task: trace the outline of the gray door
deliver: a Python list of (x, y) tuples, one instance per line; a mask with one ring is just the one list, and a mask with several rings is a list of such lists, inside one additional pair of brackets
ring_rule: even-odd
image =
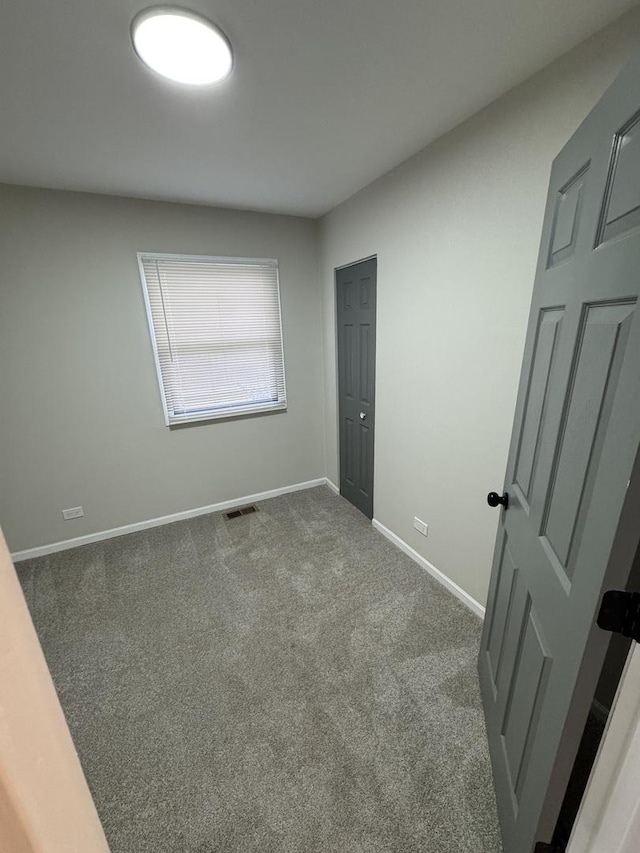
[(340, 489), (340, 493), (368, 517), (373, 518), (373, 484), (375, 405), (375, 331), (376, 309), (376, 259), (370, 259), (336, 271), (336, 282), (339, 393)]
[(640, 136), (640, 54), (605, 95), (553, 163), (505, 484), (510, 503), (499, 508), (500, 517), (479, 666), (505, 853), (530, 853), (537, 841), (549, 842), (609, 639), (595, 624), (602, 591), (625, 586), (640, 535), (640, 494), (637, 455), (640, 438)]

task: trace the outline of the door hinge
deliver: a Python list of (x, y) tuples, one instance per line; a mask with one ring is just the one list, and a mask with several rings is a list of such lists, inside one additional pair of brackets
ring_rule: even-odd
[(611, 590), (604, 594), (597, 619), (597, 624), (601, 629), (626, 636), (640, 643), (640, 592), (630, 592), (619, 590)]

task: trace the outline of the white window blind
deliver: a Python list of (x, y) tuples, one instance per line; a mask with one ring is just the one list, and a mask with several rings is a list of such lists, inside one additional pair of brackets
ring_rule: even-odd
[(192, 257), (151, 254), (138, 254), (166, 421), (171, 424), (286, 408), (286, 397), (277, 260)]

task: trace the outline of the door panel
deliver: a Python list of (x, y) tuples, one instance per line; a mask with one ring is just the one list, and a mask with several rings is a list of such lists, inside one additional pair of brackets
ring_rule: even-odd
[(371, 432), (368, 426), (360, 424), (359, 448), (360, 456), (360, 477), (358, 487), (361, 495), (366, 499), (370, 498), (373, 479), (373, 475), (370, 467), (370, 463), (372, 459), (372, 452)]
[(536, 730), (539, 714), (545, 694), (551, 659), (551, 655), (542, 636), (542, 631), (533, 608), (531, 596), (527, 594), (524, 599), (522, 618), (518, 632), (518, 641), (501, 731), (502, 744), (508, 770), (514, 810), (516, 817)]
[(509, 628), (513, 615), (515, 596), (518, 574), (518, 570), (508, 545), (508, 535), (505, 531), (502, 538), (501, 556), (498, 565), (498, 579), (496, 595), (496, 605), (493, 610), (487, 636), (487, 655), (488, 669), (495, 699), (497, 695), (498, 686), (502, 684), (501, 677), (505, 646), (505, 639), (506, 635), (513, 636), (514, 632)]
[(375, 331), (376, 291), (376, 260), (372, 259), (336, 271), (336, 285), (339, 397), (340, 475), (340, 492), (369, 517), (373, 517), (373, 477), (375, 413)]
[(563, 314), (563, 308), (551, 308), (540, 311), (540, 319), (533, 356), (526, 406), (522, 422), (522, 432), (515, 469), (514, 483), (519, 487), (523, 504), (527, 500), (537, 458), (542, 426), (545, 414), (551, 375)]
[(354, 468), (356, 449), (355, 423), (348, 417), (344, 419), (344, 432), (343, 439), (346, 445), (345, 456), (345, 464), (343, 472), (345, 483), (351, 487), (355, 487), (355, 473)]
[(589, 167), (588, 162), (559, 190), (555, 203), (553, 229), (550, 244), (548, 267), (554, 266), (570, 257), (574, 253), (579, 226), (584, 184)]
[(568, 578), (573, 575), (572, 546), (579, 538), (579, 523), (584, 509), (590, 504), (590, 493), (607, 427), (634, 308), (634, 304), (612, 305), (587, 305), (577, 342), (575, 359), (572, 368), (572, 387), (569, 393), (568, 403), (560, 428), (560, 436), (552, 469), (551, 480), (543, 513), (541, 536)]
[(370, 371), (374, 354), (372, 346), (373, 338), (373, 331), (371, 325), (367, 323), (361, 323), (359, 329), (359, 341), (360, 345), (359, 360), (359, 398), (362, 403), (371, 404), (372, 400), (371, 397), (373, 390), (370, 379)]
[(638, 170), (640, 159), (640, 114), (636, 114), (626, 125), (617, 132), (614, 143), (614, 153), (611, 164), (608, 190), (605, 199), (598, 238), (598, 244), (622, 234), (626, 231), (640, 226), (640, 174)]
[(353, 351), (355, 343), (354, 324), (344, 324), (342, 331), (342, 335), (343, 341), (341, 350), (344, 360), (343, 371), (344, 395), (350, 399), (354, 399), (354, 356)]
[(549, 842), (609, 639), (594, 624), (603, 589), (625, 585), (640, 537), (639, 507), (632, 506), (637, 491), (627, 487), (637, 473), (640, 436), (640, 323), (637, 309), (640, 287), (640, 63), (638, 55), (555, 159), (552, 171), (505, 483), (511, 502), (501, 512), (479, 666), (505, 853), (531, 853), (537, 840)]

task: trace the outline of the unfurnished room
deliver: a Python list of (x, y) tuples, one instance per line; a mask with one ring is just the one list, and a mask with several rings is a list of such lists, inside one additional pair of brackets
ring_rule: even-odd
[(421, 0), (325, 0), (209, 0), (159, 6), (128, 0), (6, 0), (0, 17), (0, 853), (640, 853), (640, 8), (629, 0)]

